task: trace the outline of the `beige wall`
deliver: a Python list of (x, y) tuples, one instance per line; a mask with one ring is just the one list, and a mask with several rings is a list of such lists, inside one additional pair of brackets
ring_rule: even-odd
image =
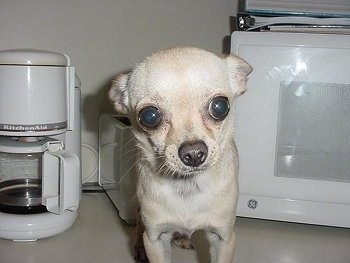
[[(97, 132), (98, 114), (102, 111), (112, 111), (106, 99), (109, 80), (117, 73), (127, 70), (135, 63), (156, 50), (172, 46), (195, 46), (206, 49), (215, 53), (222, 53), (224, 37), (230, 34), (230, 17), (236, 14), (238, 0), (88, 0), (3, 0), (0, 3), (0, 49), (19, 48), (34, 48), (64, 52), (70, 55), (74, 66), (83, 83), (83, 117), (82, 121), (83, 133), (83, 142), (97, 149)], [(89, 148), (83, 147), (83, 177), (87, 177), (97, 164)]]

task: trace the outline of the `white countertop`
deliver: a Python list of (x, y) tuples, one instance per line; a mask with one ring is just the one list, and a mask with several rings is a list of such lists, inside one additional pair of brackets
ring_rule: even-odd
[[(134, 227), (127, 225), (120, 220), (116, 210), (106, 195), (102, 193), (89, 193), (83, 195), (78, 218), (75, 224), (67, 231), (57, 236), (28, 243), (17, 243), (6, 240), (0, 240), (0, 263), (60, 263), (64, 262), (85, 263), (94, 263), (98, 262), (105, 263), (133, 263), (132, 250), (134, 231)], [(337, 228), (297, 224), (238, 218), (236, 226), (237, 240), (235, 263), (350, 263), (350, 229)], [(201, 234), (197, 233), (194, 238), (193, 243), (198, 248), (194, 251), (173, 248), (173, 262), (183, 262), (190, 263), (194, 262), (209, 263), (208, 246), (201, 238)]]

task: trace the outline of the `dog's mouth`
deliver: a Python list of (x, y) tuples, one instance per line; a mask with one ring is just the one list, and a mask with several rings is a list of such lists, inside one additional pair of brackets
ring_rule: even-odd
[(194, 177), (198, 175), (199, 175), (206, 170), (206, 167), (198, 168), (197, 166), (196, 168), (186, 169), (181, 170), (177, 172), (177, 178), (189, 178)]
[(175, 165), (166, 161), (164, 163), (160, 165), (158, 170), (158, 174), (164, 177), (171, 179), (187, 179), (192, 178), (199, 175), (207, 170), (209, 166), (209, 164), (205, 164), (207, 163), (195, 167), (191, 166), (180, 165), (182, 166)]

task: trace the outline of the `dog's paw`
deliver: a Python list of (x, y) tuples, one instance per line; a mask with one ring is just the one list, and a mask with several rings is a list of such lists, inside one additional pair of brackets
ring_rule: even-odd
[(188, 240), (183, 239), (179, 239), (177, 240), (172, 240), (173, 243), (178, 247), (183, 249), (187, 249), (194, 250), (194, 248), (190, 241)]
[(136, 262), (145, 262), (145, 263), (149, 262), (148, 259), (145, 249), (146, 248), (142, 245), (135, 245), (134, 250), (134, 258)]
[(173, 235), (172, 240), (173, 243), (177, 246), (183, 249), (189, 249), (194, 250), (194, 248), (188, 236), (184, 234), (181, 234), (177, 232), (176, 231)]

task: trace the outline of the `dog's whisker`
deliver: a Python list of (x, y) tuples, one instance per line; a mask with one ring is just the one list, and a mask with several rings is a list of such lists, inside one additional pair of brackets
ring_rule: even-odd
[(135, 147), (131, 146), (130, 146), (127, 151), (125, 151), (126, 149), (124, 148), (127, 148), (123, 146), (121, 149), (123, 152), (124, 153), (132, 152), (137, 151), (139, 150)]
[(165, 161), (163, 162), (162, 163), (159, 167), (158, 172), (157, 170), (157, 175), (160, 175), (164, 172), (162, 171), (166, 172), (168, 168)]
[(168, 171), (172, 173), (171, 176), (172, 179), (177, 179), (174, 177), (177, 177), (177, 171), (174, 169), (172, 169)]
[[(127, 142), (123, 143), (122, 149), (124, 149), (124, 148), (129, 146), (129, 144), (134, 143), (135, 145), (135, 136), (132, 136)], [(131, 147), (129, 148), (133, 148), (135, 147)]]
[(121, 177), (116, 184), (119, 184), (129, 173), (136, 165), (137, 164), (139, 163), (140, 159), (137, 159), (128, 169)]
[(134, 140), (136, 140), (136, 138), (134, 134), (132, 133), (131, 132), (131, 137), (129, 141), (128, 140), (127, 144), (133, 141)]
[(140, 151), (139, 153), (138, 149), (131, 149), (127, 151), (122, 153), (124, 157), (125, 155), (128, 159), (127, 158), (126, 162), (130, 162), (132, 159), (136, 159), (139, 155), (140, 157)]

